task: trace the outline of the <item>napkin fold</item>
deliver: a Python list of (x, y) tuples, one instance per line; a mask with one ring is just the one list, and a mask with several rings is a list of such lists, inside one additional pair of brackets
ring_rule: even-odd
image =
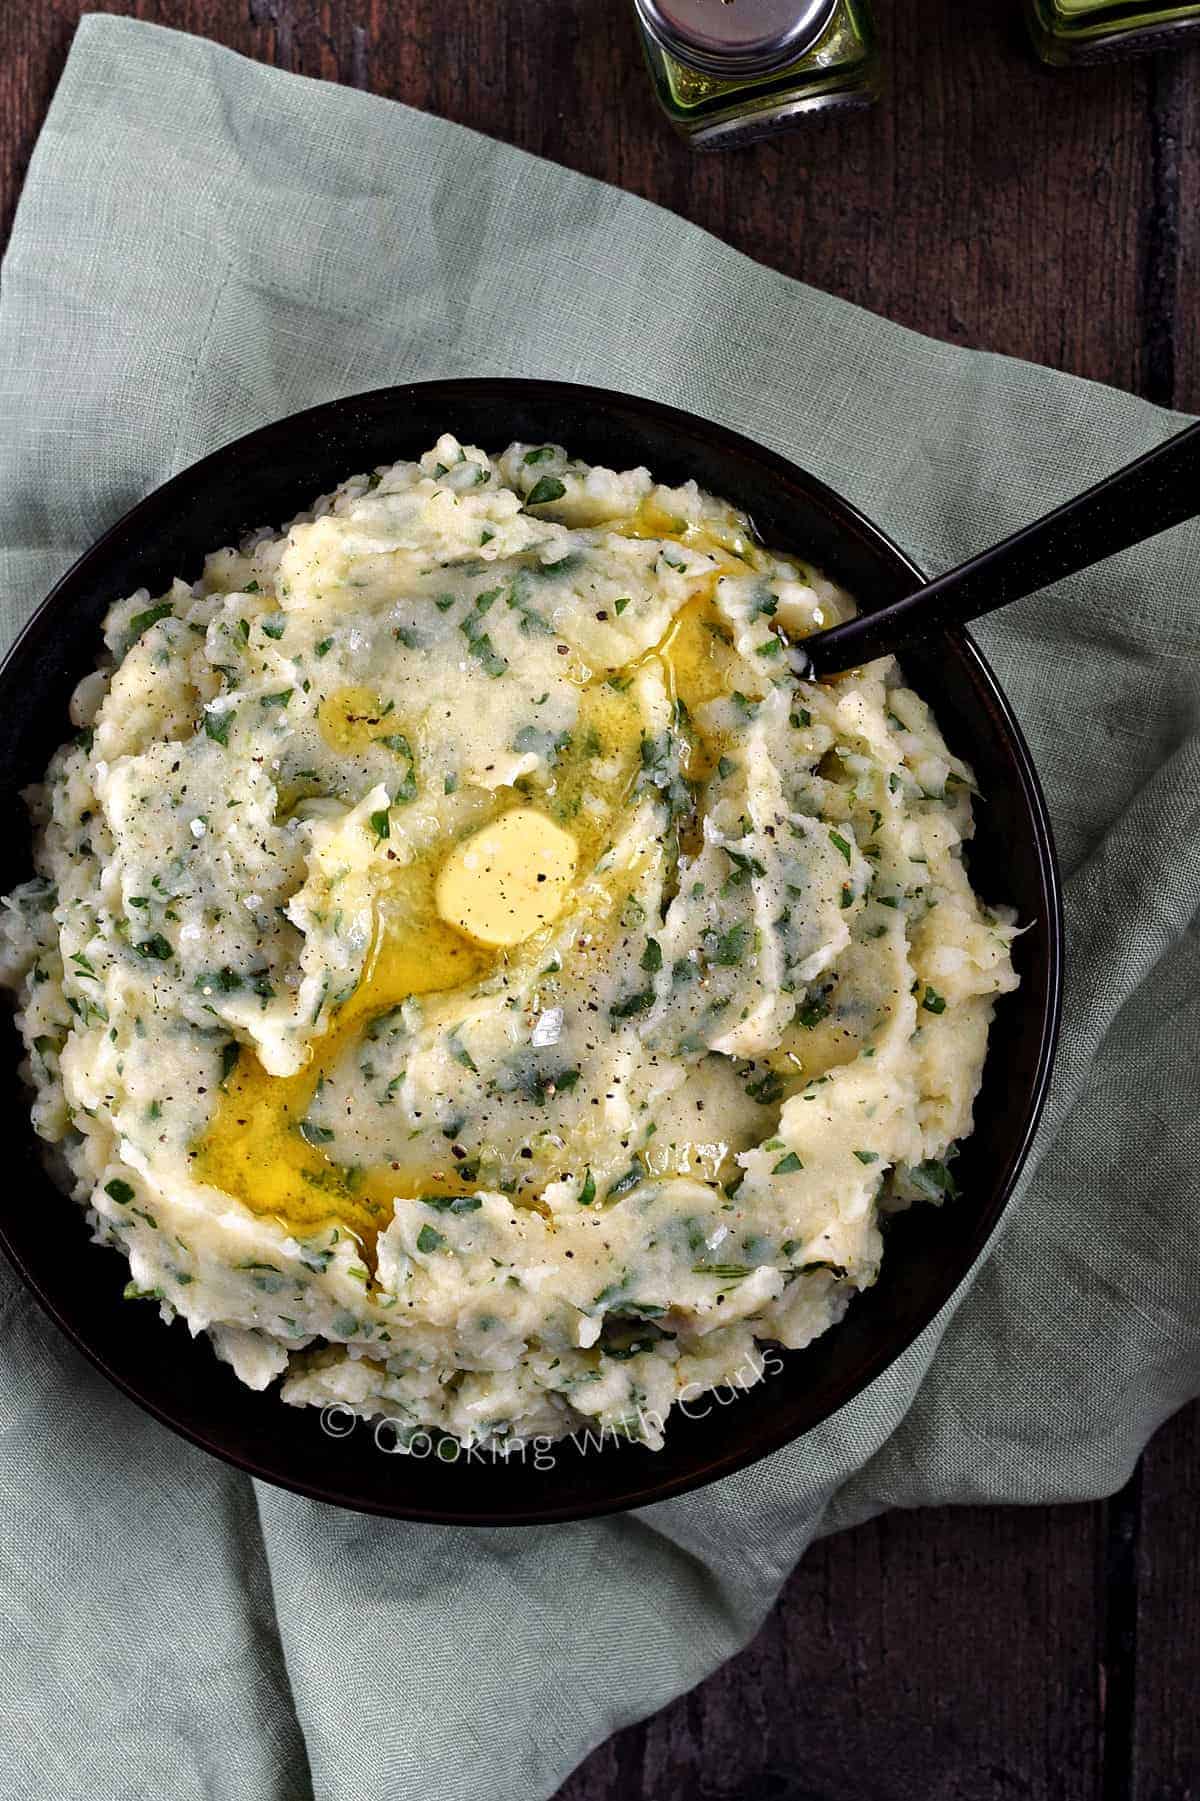
[[(888, 1508), (955, 1502), (1084, 1500), (1119, 1486), (1155, 1427), (1200, 1387), (1200, 964), (1195, 927), (1200, 848), (1200, 530), (1192, 524), (1010, 610), (977, 633), (1018, 710), (1047, 790), (1066, 879), (1069, 957), (1064, 1036), (1047, 1116), (1000, 1242), (916, 1344), (860, 1398), (802, 1441), (720, 1485), (631, 1517), (526, 1532), (449, 1530), (357, 1517), (252, 1482), (176, 1439), (108, 1387), (47, 1322), (7, 1268), (0, 1272), (1, 1636), (12, 1730), (0, 1758), (3, 1793), (105, 1801), (133, 1793), (262, 1801), (538, 1801), (597, 1741), (693, 1685), (750, 1637), (809, 1541)], [(0, 282), (0, 623), (5, 643), (66, 564), (128, 506), (182, 465), (260, 423), (334, 396), (395, 382), (465, 374), (561, 377), (644, 393), (730, 424), (800, 462), (862, 506), (932, 571), (943, 569), (1168, 436), (1180, 420), (1132, 397), (1047, 370), (932, 342), (763, 268), (654, 206), (402, 106), (264, 68), (199, 40), (121, 18), (85, 18), (35, 152)]]

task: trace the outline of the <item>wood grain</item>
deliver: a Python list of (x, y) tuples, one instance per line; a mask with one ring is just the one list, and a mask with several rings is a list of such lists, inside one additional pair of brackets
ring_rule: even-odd
[[(625, 0), (121, 0), (108, 7), (206, 36), (283, 69), (352, 84), (450, 118), (666, 205), (761, 261), (940, 338), (1036, 360), (1200, 411), (1200, 343), (1192, 327), (1200, 278), (1200, 60), (1194, 55), (1050, 74), (1029, 55), (1014, 0), (878, 0), (889, 91), (872, 113), (810, 123), (787, 137), (734, 153), (696, 156), (674, 137), (655, 109)], [(562, 1789), (559, 1801), (1053, 1801), (1200, 1801), (1200, 1733), (1194, 1692), (1200, 1631), (1200, 1546), (1194, 1500), (1200, 1476), (1200, 1415), (1193, 1407), (1158, 1436), (1133, 1484), (1105, 1505), (1067, 1509), (930, 1511), (879, 1520), (811, 1551), (755, 1644), (689, 1696), (598, 1750)], [(0, 0), (0, 242), (5, 238), (33, 144), (83, 0)]]
[[(1045, 71), (1026, 50), (1014, 0), (974, 0), (967, 17), (960, 0), (882, 0), (878, 7), (888, 66), (888, 94), (872, 112), (813, 122), (788, 137), (732, 153), (696, 156), (670, 132), (654, 107), (628, 5), (592, 0), (527, 0), (500, 9), (470, 0), (121, 0), (107, 7), (193, 31), (295, 72), (349, 82), (433, 111), (664, 203), (764, 262), (940, 337), (1038, 360), (1135, 389), (1161, 385), (1161, 335), (1155, 366), (1141, 318), (1144, 289), (1169, 302), (1173, 267), (1151, 269), (1146, 221), (1162, 235), (1162, 207), (1180, 211), (1150, 100), (1160, 84), (1154, 63), (1136, 62), (1065, 74)], [(39, 121), (67, 47), (80, 0), (0, 0), (6, 54), (0, 73), (0, 230), (7, 221)]]
[(1091, 1508), (939, 1510), (889, 1516), (813, 1549), (799, 1566), (771, 1620), (750, 1648), (698, 1690), (598, 1751), (561, 1791), (557, 1801), (627, 1801), (633, 1797), (703, 1797), (703, 1801), (836, 1801), (901, 1801), (938, 1795), (961, 1801), (998, 1801), (1025, 1796), (1073, 1798), (1098, 1794), (1101, 1706), (1095, 1652), (1103, 1602), (1096, 1581), (1096, 1514)]
[(1200, 1665), (1200, 1542), (1197, 1526), (1200, 1491), (1200, 1410), (1193, 1406), (1169, 1421), (1147, 1448), (1142, 1467), (1135, 1624), (1137, 1676), (1131, 1713), (1130, 1790), (1136, 1801), (1200, 1801), (1200, 1706), (1197, 1702), (1197, 1672)]
[(1197, 58), (1190, 57), (1176, 61), (1164, 58), (1159, 65), (1162, 153), (1173, 173), (1179, 201), (1167, 218), (1169, 280), (1165, 298), (1173, 353), (1172, 368), (1174, 404), (1189, 410), (1200, 410), (1200, 347), (1195, 326), (1197, 294), (1200, 290), (1200, 84), (1197, 80)]

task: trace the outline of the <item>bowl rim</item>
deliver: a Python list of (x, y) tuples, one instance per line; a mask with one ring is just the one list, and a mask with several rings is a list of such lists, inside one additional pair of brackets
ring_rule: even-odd
[[(491, 1527), (555, 1524), (609, 1516), (681, 1496), (744, 1469), (800, 1439), (853, 1404), (919, 1339), (933, 1321), (973, 1278), (1011, 1199), (1042, 1118), (1056, 1054), (1062, 1017), (1064, 934), (1062, 891), (1054, 836), (1041, 784), (1020, 723), (990, 664), (969, 630), (957, 626), (944, 632), (976, 674), (1001, 720), (1030, 822), (1038, 876), (1046, 897), (1046, 981), (1024, 1127), (961, 1252), (961, 1270), (952, 1285), (917, 1307), (910, 1328), (863, 1360), (861, 1377), (843, 1400), (801, 1429), (765, 1427), (752, 1445), (715, 1456), (690, 1473), (629, 1484), (626, 1492), (602, 1500), (489, 1512), (413, 1504), (402, 1490), (395, 1505), (347, 1494), (334, 1479), (324, 1485), (286, 1475), (185, 1420), (139, 1385), (138, 1374), (116, 1366), (25, 1262), (0, 1210), (0, 1248), (41, 1307), (91, 1364), (134, 1403), (177, 1435), (242, 1473), (307, 1498), (365, 1514), (442, 1525)], [(230, 440), (150, 489), (85, 549), (56, 580), (0, 658), (0, 693), (14, 665), (50, 630), (59, 606), (149, 517), (173, 501), (185, 501), (189, 487), (221, 473), (229, 458), (271, 448), (282, 429), (313, 431), (340, 412), (396, 409), (420, 399), (525, 400), (580, 404), (642, 416), (659, 427), (675, 425), (700, 433), (716, 452), (751, 458), (769, 475), (798, 487), (838, 530), (857, 536), (865, 549), (919, 586), (930, 578), (893, 538), (855, 504), (790, 458), (702, 414), (616, 389), (552, 380), (484, 376), (444, 378), (362, 390), (278, 417)]]

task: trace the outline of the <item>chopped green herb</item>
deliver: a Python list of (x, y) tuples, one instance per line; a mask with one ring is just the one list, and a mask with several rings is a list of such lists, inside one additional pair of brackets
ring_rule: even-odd
[(616, 1020), (627, 1019), (647, 1010), (654, 1003), (654, 989), (646, 989), (630, 995), (615, 1003), (609, 1009), (609, 1017)]
[(795, 1017), (795, 1023), (807, 1029), (813, 1029), (830, 1014), (830, 1005), (823, 997), (808, 1001), (798, 1008)]
[(672, 819), (690, 812), (694, 802), (693, 790), (683, 774), (682, 761), (688, 743), (687, 738), (667, 730), (655, 736), (642, 735), (639, 746), (640, 772), (635, 789), (635, 798), (654, 788), (661, 794)]
[(416, 1245), (418, 1250), (424, 1254), (431, 1254), (443, 1248), (446, 1242), (445, 1237), (428, 1224), (424, 1224), (417, 1236)]
[(467, 639), (471, 653), (482, 666), (486, 674), (493, 678), (502, 676), (508, 668), (507, 660), (495, 650), (488, 633), (480, 630), (478, 613), (471, 613), (460, 623), (460, 627)]
[(955, 1198), (959, 1191), (952, 1173), (945, 1163), (935, 1160), (928, 1160), (908, 1169), (905, 1173), (910, 1181), (927, 1199), (939, 1201), (943, 1198)]
[(765, 1105), (769, 1105), (782, 1098), (784, 1091), (784, 1084), (778, 1072), (769, 1069), (764, 1075), (752, 1082), (746, 1084), (745, 1091), (748, 1097)]
[(578, 1084), (581, 1073), (580, 1069), (565, 1067), (545, 1073), (529, 1066), (520, 1072), (515, 1083), (517, 1090), (539, 1106), (543, 1106), (552, 1095), (570, 1093)]
[(392, 733), (375, 740), (407, 762), (407, 769), (400, 781), (393, 787), (391, 802), (393, 806), (409, 804), (417, 798), (416, 760), (409, 741), (403, 733)]
[(199, 974), (195, 981), (195, 987), (202, 991), (217, 990), (222, 993), (234, 993), (243, 986), (243, 978), (239, 973), (226, 966), (215, 970), (205, 971)]
[(556, 477), (549, 476), (540, 478), (526, 498), (525, 507), (544, 505), (561, 499), (566, 491), (565, 484)]
[(720, 967), (733, 967), (740, 964), (752, 935), (750, 926), (744, 922), (738, 922), (718, 936), (711, 960)]
[(645, 1172), (640, 1164), (635, 1164), (610, 1185), (606, 1193), (606, 1203), (617, 1199), (634, 1189), (645, 1179)]
[(105, 1192), (116, 1202), (121, 1205), (127, 1205), (135, 1199), (135, 1191), (131, 1185), (119, 1178), (115, 1178), (105, 1185)]
[(771, 1173), (776, 1175), (800, 1172), (804, 1167), (798, 1156), (793, 1152), (789, 1152), (774, 1166)]
[(512, 742), (512, 749), (523, 754), (531, 753), (549, 762), (569, 748), (571, 743), (571, 734), (566, 731), (556, 733), (532, 724), (526, 724), (517, 731)]
[(844, 1266), (824, 1260), (814, 1260), (801, 1265), (796, 1273), (803, 1275), (821, 1272), (827, 1273), (837, 1280), (844, 1280), (848, 1273)]
[(161, 602), (132, 616), (129, 623), (130, 637), (130, 647), (152, 626), (160, 620), (173, 615), (173, 608), (171, 602)]
[(760, 878), (765, 876), (765, 867), (759, 860), (751, 855), (737, 851), (729, 846), (724, 846), (725, 854), (734, 867), (736, 874), (730, 879), (735, 883), (742, 882), (753, 876)]

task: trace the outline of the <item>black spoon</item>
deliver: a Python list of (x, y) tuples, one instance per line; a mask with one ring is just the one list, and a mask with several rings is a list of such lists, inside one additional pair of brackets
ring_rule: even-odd
[(1134, 545), (1200, 513), (1200, 421), (1039, 520), (898, 601), (807, 638), (795, 647), (808, 657), (803, 674), (822, 678), (896, 651), (909, 644), (981, 616)]

